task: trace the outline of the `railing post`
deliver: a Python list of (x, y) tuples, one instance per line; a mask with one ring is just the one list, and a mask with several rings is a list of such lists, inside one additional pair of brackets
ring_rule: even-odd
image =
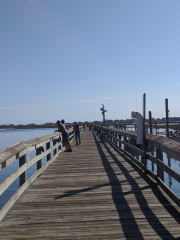
[[(157, 177), (158, 175), (163, 182), (164, 182), (164, 176), (163, 165), (159, 163), (161, 162), (157, 161)], [(161, 150), (156, 148), (156, 158), (163, 162), (163, 154)]]
[[(53, 146), (57, 145), (56, 144), (56, 139), (54, 140), (53, 138)], [(56, 147), (53, 152), (54, 152), (54, 155), (56, 155), (57, 151)]]
[[(58, 151), (62, 150), (61, 149), (61, 145), (58, 146)], [(59, 137), (59, 141), (61, 142), (61, 137)]]
[[(47, 151), (50, 147), (50, 142), (46, 143), (46, 149)], [(51, 158), (51, 154), (50, 152), (47, 156), (47, 160), (48, 162)]]
[[(117, 146), (117, 139), (115, 139), (115, 143)], [(115, 137), (117, 138), (117, 133), (115, 133)]]
[[(144, 157), (144, 153), (143, 156), (141, 154), (141, 163), (144, 165), (145, 164)], [(140, 148), (143, 152), (144, 150), (144, 145), (142, 144), (140, 144)], [(144, 167), (144, 168), (145, 168), (146, 167)]]
[[(127, 142), (127, 138), (128, 137), (124, 136), (124, 142), (128, 143)], [(127, 151), (127, 147), (124, 143), (124, 150)]]
[[(119, 147), (122, 148), (121, 142), (119, 140)], [(121, 141), (121, 135), (119, 133), (119, 138)]]
[[(151, 155), (154, 156), (154, 152), (156, 152), (154, 150), (154, 146), (151, 146)], [(152, 170), (154, 173), (154, 163), (152, 161)]]
[[(26, 181), (26, 171), (22, 173), (19, 177), (19, 183), (21, 187)], [(23, 156), (19, 158), (19, 167), (21, 167), (24, 163), (25, 165), (26, 159), (26, 154), (24, 155)]]
[[(41, 159), (37, 161), (37, 170), (39, 170), (42, 166), (42, 159)], [(40, 147), (36, 149), (36, 156), (40, 155), (42, 153), (40, 152), (44, 150), (41, 150), (44, 148)]]
[[(168, 165), (171, 169), (171, 160), (170, 156), (167, 155), (168, 163)], [(172, 179), (173, 178), (169, 177), (169, 188), (171, 188), (172, 184)]]
[(115, 138), (114, 140), (115, 134), (116, 133), (112, 132), (113, 136), (113, 143), (115, 143)]
[(69, 134), (69, 141), (71, 141), (74, 137), (74, 131), (71, 131)]
[[(134, 146), (134, 140), (130, 138), (129, 140), (129, 144)], [(134, 151), (130, 148), (130, 152), (133, 157), (135, 156), (135, 155)]]
[(113, 135), (114, 137), (112, 130), (111, 133), (111, 141), (114, 142), (114, 140)]

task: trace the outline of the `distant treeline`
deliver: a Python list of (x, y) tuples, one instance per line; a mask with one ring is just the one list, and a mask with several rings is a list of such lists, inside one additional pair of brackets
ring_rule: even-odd
[(47, 126), (49, 125), (40, 125), (30, 126), (26, 125), (28, 126), (25, 125), (24, 126), (20, 126), (6, 127), (0, 127), (0, 129), (29, 129), (44, 128), (56, 128), (58, 127), (54, 125), (50, 126), (52, 125)]

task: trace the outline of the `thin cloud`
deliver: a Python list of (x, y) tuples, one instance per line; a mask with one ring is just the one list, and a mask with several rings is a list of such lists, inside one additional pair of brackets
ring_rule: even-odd
[(43, 105), (39, 105), (35, 106), (35, 108), (41, 108), (45, 106)]
[(83, 102), (93, 102), (97, 100), (95, 100), (80, 100)]
[(78, 103), (79, 102), (70, 102), (68, 103), (63, 103), (61, 104), (66, 106), (69, 105), (74, 105)]
[(12, 110), (16, 110), (20, 108), (16, 107), (0, 107), (0, 111)]
[(89, 100), (91, 99), (85, 100), (81, 100), (81, 102), (94, 102), (100, 100), (106, 100), (115, 99), (118, 97), (102, 97), (104, 98), (93, 99)]
[(65, 104), (67, 105), (73, 105), (77, 103), (74, 102), (70, 102), (70, 103)]
[(36, 105), (35, 108), (43, 108), (50, 107), (54, 107), (54, 105), (46, 105), (38, 104), (40, 105)]
[(118, 97), (102, 97), (104, 98), (99, 98), (99, 100), (105, 100), (112, 99), (116, 99)]

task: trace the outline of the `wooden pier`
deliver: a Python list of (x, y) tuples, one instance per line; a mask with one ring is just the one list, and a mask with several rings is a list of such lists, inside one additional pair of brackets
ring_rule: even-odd
[(56, 159), (23, 194), (18, 200), (0, 224), (0, 239), (26, 240), (31, 239), (38, 240), (43, 239), (82, 239), (86, 240), (91, 239), (97, 240), (102, 239), (117, 239), (138, 240), (149, 239), (153, 240), (160, 239), (180, 239), (180, 210), (178, 206), (136, 165), (126, 158), (110, 144), (100, 142), (99, 137), (93, 132), (86, 129), (81, 134), (81, 145), (75, 145), (75, 142), (72, 143), (73, 152), (62, 152)]

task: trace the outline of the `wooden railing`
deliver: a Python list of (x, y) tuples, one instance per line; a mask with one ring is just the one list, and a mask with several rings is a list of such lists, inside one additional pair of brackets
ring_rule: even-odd
[[(18, 177), (19, 179), (19, 185), (20, 185), (18, 189), (2, 208), (0, 211), (0, 223), (4, 217), (17, 200), (22, 194), (31, 184), (56, 158), (59, 154), (65, 150), (62, 143), (62, 134), (59, 132), (55, 132), (55, 133), (41, 137), (36, 138), (28, 141), (20, 142), (12, 146), (7, 148), (4, 150), (0, 151), (0, 171), (19, 159), (19, 166), (16, 171), (9, 175), (7, 177), (0, 185), (0, 199), (1, 201), (1, 196), (10, 186)], [(33, 164), (37, 164), (37, 169), (34, 174), (27, 179), (26, 172)], [(72, 128), (68, 130), (69, 134), (70, 142), (72, 142), (74, 138), (74, 133)], [(29, 155), (34, 149), (37, 155), (31, 159), (29, 159)], [(47, 161), (42, 167), (42, 159), (46, 157)], [(82, 126), (80, 126), (80, 131), (84, 130)], [(46, 149), (42, 146), (45, 145)]]
[[(150, 176), (179, 207), (180, 205), (180, 198), (165, 184), (164, 179), (164, 173), (166, 172), (169, 176), (173, 178), (179, 183), (180, 183), (180, 174), (175, 171), (169, 166), (163, 162), (163, 153), (166, 153), (169, 158), (173, 158), (180, 161), (180, 143), (177, 142), (163, 136), (159, 136), (148, 134), (146, 136), (146, 147), (141, 146), (136, 144), (137, 137), (137, 133), (134, 131), (121, 130), (105, 127), (99, 126), (95, 126), (95, 129), (100, 136), (103, 132), (104, 140), (109, 142), (117, 149), (127, 158), (137, 165), (146, 174)], [(156, 173), (151, 169), (147, 168), (147, 160), (151, 162), (151, 165), (157, 169)], [(180, 190), (180, 184), (179, 188)]]

